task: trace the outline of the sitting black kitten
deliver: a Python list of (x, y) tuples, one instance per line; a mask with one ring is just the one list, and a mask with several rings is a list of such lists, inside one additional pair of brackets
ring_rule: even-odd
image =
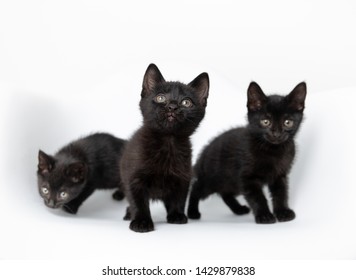
[[(297, 85), (293, 91), (285, 97), (278, 95), (266, 96), (256, 83), (252, 82), (248, 89), (248, 126), (229, 130), (216, 138), (204, 148), (194, 168), (197, 178), (192, 187), (188, 209), (188, 217), (192, 219), (199, 219), (201, 215), (198, 209), (199, 201), (214, 193), (219, 193), (226, 204), (237, 216), (250, 212), (248, 207), (240, 205), (235, 196), (243, 194), (253, 211), (256, 223), (273, 223), (277, 221), (288, 221), (295, 218), (295, 212), (288, 207), (288, 174), (291, 168), (295, 153), (294, 137), (297, 132), (303, 117), (304, 103), (306, 95), (306, 86), (304, 82)], [(268, 185), (272, 198), (274, 216), (269, 209), (261, 188), (266, 184)]]
[(190, 137), (196, 129), (204, 116), (207, 102), (209, 87), (208, 73), (202, 73), (187, 85), (177, 82), (166, 82), (156, 65), (150, 64), (144, 76), (140, 107), (143, 117), (143, 125), (131, 138), (124, 150), (120, 166), (125, 193), (129, 201), (128, 211), (124, 219), (131, 219), (130, 229), (137, 232), (145, 232), (152, 231), (154, 227), (150, 212), (149, 203), (150, 199), (163, 200), (167, 213), (167, 223), (183, 224), (188, 222), (184, 210), (192, 173), (191, 158), (191, 146)]
[(57, 208), (62, 207), (67, 213), (76, 214), (81, 204), (97, 189), (117, 189), (112, 197), (117, 200), (122, 200), (124, 195), (121, 189), (121, 180), (118, 172), (119, 162), (124, 145), (126, 141), (104, 133), (97, 133), (80, 139), (69, 144), (61, 149), (53, 156), (48, 155), (39, 150), (38, 159), (38, 170), (37, 172), (39, 192), (47, 206), (51, 208)]

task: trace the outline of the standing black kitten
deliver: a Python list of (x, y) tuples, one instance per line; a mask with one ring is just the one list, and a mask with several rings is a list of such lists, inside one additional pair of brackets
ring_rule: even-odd
[(154, 227), (150, 212), (149, 203), (150, 199), (155, 199), (163, 200), (167, 213), (167, 223), (183, 224), (188, 222), (184, 210), (192, 173), (191, 160), (191, 146), (190, 137), (196, 129), (204, 116), (207, 102), (209, 87), (208, 73), (202, 73), (187, 85), (177, 82), (166, 82), (156, 65), (150, 64), (144, 76), (140, 107), (143, 117), (143, 126), (134, 134), (124, 150), (120, 167), (124, 189), (130, 204), (125, 219), (131, 219), (130, 229), (137, 232), (145, 232), (152, 231)]
[[(273, 223), (277, 221), (288, 221), (295, 218), (295, 212), (288, 207), (288, 174), (291, 168), (295, 153), (294, 137), (297, 132), (303, 117), (304, 103), (306, 95), (306, 86), (304, 82), (297, 85), (293, 91), (285, 97), (278, 95), (266, 96), (256, 82), (252, 82), (248, 89), (248, 120), (249, 124), (245, 127), (230, 130), (215, 138), (202, 152), (194, 168), (197, 178), (193, 185), (190, 197), (188, 211), (188, 217), (192, 219), (200, 219), (200, 214), (198, 208), (199, 201), (214, 193), (219, 193), (226, 204), (238, 216), (249, 212), (248, 207), (240, 205), (235, 196), (243, 194), (253, 211), (256, 223)], [(274, 216), (269, 209), (261, 188), (266, 184), (268, 185), (272, 198)]]
[(119, 160), (121, 156), (125, 141), (108, 134), (102, 133), (97, 133), (73, 142), (59, 150), (53, 157), (39, 150), (38, 159), (38, 169), (37, 174), (39, 191), (46, 205), (51, 208), (57, 208), (61, 207), (67, 212), (73, 214), (77, 213), (79, 206), (97, 189), (117, 189), (113, 196), (114, 199), (119, 200), (123, 199), (124, 195), (120, 189), (121, 185), (120, 175), (117, 171), (119, 167)]

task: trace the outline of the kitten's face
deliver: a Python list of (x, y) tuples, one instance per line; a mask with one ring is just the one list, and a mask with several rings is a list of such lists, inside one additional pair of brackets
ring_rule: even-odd
[(145, 125), (147, 125), (151, 128), (162, 133), (188, 135), (192, 134), (204, 117), (209, 88), (209, 79), (207, 74), (203, 73), (187, 85), (177, 82), (166, 82), (157, 67), (152, 63), (148, 68), (144, 77), (140, 106), (143, 116)]
[(55, 158), (46, 154), (39, 150), (38, 159), (38, 170), (37, 172), (39, 193), (44, 200), (45, 205), (51, 208), (58, 208), (62, 206), (77, 197), (81, 192), (85, 186), (87, 169), (84, 163), (78, 162), (67, 163), (68, 159)]
[(284, 143), (294, 137), (298, 129), (303, 117), (304, 104), (306, 95), (306, 83), (299, 83), (290, 94), (286, 96), (274, 95), (266, 96), (261, 89), (256, 83), (252, 82), (249, 87), (248, 92), (248, 118), (250, 127), (255, 135), (259, 135), (264, 140), (271, 144), (276, 145)]

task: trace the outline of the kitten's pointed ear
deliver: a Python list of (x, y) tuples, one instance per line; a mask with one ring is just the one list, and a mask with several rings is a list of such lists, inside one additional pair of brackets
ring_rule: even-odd
[(296, 86), (288, 96), (289, 106), (291, 108), (294, 110), (299, 111), (303, 111), (305, 106), (304, 107), (307, 90), (307, 87), (305, 82), (301, 82)]
[(150, 92), (152, 92), (157, 85), (164, 82), (165, 80), (157, 66), (154, 64), (150, 64), (147, 69), (145, 73), (142, 87), (142, 91), (141, 95), (142, 97)]
[(191, 82), (187, 85), (193, 88), (197, 94), (199, 98), (199, 101), (202, 106), (206, 106), (207, 104), (207, 100), (209, 93), (209, 78), (208, 74), (204, 72), (199, 75)]
[(40, 150), (39, 149), (38, 158), (38, 172), (41, 174), (46, 174), (50, 172), (54, 167), (55, 161), (53, 157), (48, 155), (42, 151)]
[(251, 82), (248, 88), (248, 99), (247, 106), (249, 111), (257, 111), (261, 109), (263, 105), (267, 100), (267, 98), (260, 87), (256, 82)]
[(86, 177), (87, 173), (87, 166), (85, 163), (81, 162), (76, 162), (69, 165), (66, 170), (66, 174), (70, 179), (73, 183), (78, 183), (84, 181)]

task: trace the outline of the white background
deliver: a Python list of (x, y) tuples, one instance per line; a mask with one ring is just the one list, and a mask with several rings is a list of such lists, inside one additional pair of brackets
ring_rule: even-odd
[[(1, 217), (0, 236), (0, 259), (124, 259), (129, 262), (159, 259), (189, 261), (255, 259), (356, 259), (355, 146), (354, 142), (356, 75), (356, 6), (354, 1), (152, 1), (72, 1), (0, 1), (0, 79), (1, 113), (0, 208)], [(128, 202), (114, 202), (109, 191), (97, 192), (84, 203), (76, 216), (46, 208), (38, 194), (35, 177), (38, 148), (52, 154), (65, 144), (90, 132), (103, 131), (112, 133), (126, 139), (142, 124), (138, 105), (143, 75), (150, 62), (156, 63), (166, 79), (189, 82), (202, 72), (209, 72), (211, 87), (206, 117), (193, 138), (194, 158), (208, 140), (227, 129), (246, 123), (246, 89), (253, 79), (268, 93), (288, 94), (299, 81), (307, 81), (306, 119), (297, 138), (298, 155), (290, 177), (290, 204), (298, 216), (295, 221), (270, 225), (255, 225), (252, 214), (242, 217), (234, 216), (218, 196), (214, 196), (201, 203), (202, 220), (182, 225), (172, 225), (165, 222), (166, 213), (161, 203), (151, 204), (156, 231), (140, 235), (129, 230), (129, 223), (122, 220)]]

